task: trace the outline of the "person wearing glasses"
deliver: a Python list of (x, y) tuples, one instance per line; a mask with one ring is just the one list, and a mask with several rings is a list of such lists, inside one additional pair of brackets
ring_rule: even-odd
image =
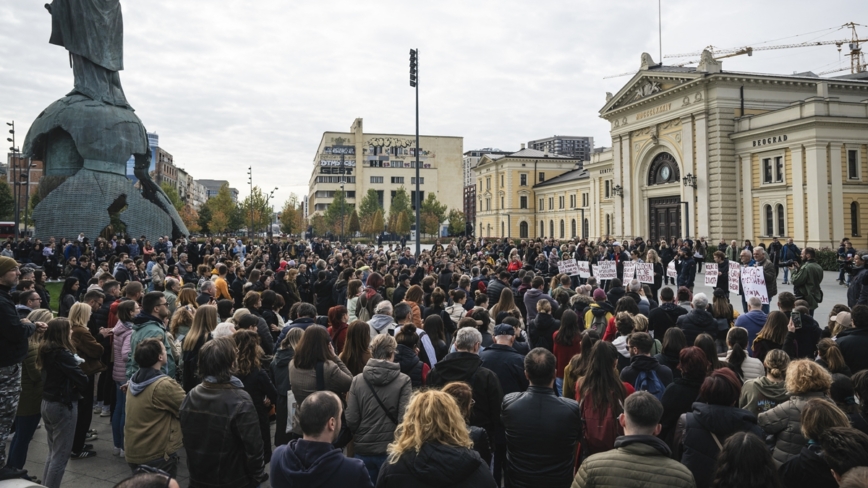
[[(130, 358), (134, 358), (138, 344), (149, 338), (159, 338), (168, 351), (172, 351), (172, 345), (164, 323), (169, 316), (169, 310), (167, 301), (163, 292), (156, 291), (144, 294), (140, 313), (133, 320), (133, 330), (130, 340)], [(169, 352), (166, 363), (162, 368), (163, 373), (174, 379), (176, 375), (176, 358)], [(140, 367), (133, 359), (127, 364), (126, 375), (128, 382)]]

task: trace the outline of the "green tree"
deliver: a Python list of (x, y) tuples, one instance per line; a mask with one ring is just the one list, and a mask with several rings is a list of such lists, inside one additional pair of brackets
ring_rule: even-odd
[(297, 196), (293, 193), (284, 205), (280, 215), (280, 231), (288, 235), (296, 234), (302, 232), (303, 228), (303, 212), (302, 205)]
[[(382, 229), (382, 225), (377, 228), (373, 225), (375, 215), (378, 211), (383, 212), (379, 202), (379, 196), (377, 190), (369, 189), (359, 205), (358, 212), (358, 216), (360, 220), (360, 231), (366, 234), (373, 234)], [(381, 218), (382, 221), (382, 213)]]
[(199, 210), (198, 224), (201, 232), (207, 234), (211, 232), (208, 226), (210, 222), (212, 217), (211, 208), (208, 203), (210, 200), (202, 205)]
[(206, 205), (209, 207), (211, 218), (207, 226), (211, 233), (221, 233), (238, 230), (243, 224), (238, 225), (238, 222), (229, 222), (234, 218), (237, 220), (239, 214), (237, 205), (233, 199), (228, 184), (224, 183), (218, 192), (213, 198), (209, 199)]
[(14, 217), (14, 199), (11, 187), (6, 180), (0, 180), (0, 217), (4, 220), (12, 220)]
[(439, 202), (433, 192), (430, 192), (421, 204), (420, 221), (423, 234), (436, 235), (439, 233), (439, 226), (446, 218), (447, 206)]
[[(392, 197), (388, 220), (389, 224), (389, 229), (398, 234), (403, 234), (409, 232), (409, 224), (412, 208), (409, 195), (403, 186), (396, 191), (394, 198)], [(402, 215), (406, 218), (408, 223), (407, 230), (400, 233), (398, 225)]]
[(349, 232), (353, 235), (361, 230), (359, 218), (358, 214), (354, 208), (351, 214), (349, 221), (349, 225), (348, 228)]
[(350, 215), (354, 206), (347, 203), (346, 199), (346, 195), (342, 190), (337, 190), (334, 194), (333, 200), (328, 206), (323, 214), (325, 221), (328, 226), (335, 234), (339, 234), (342, 230), (346, 233), (349, 222)]
[(253, 228), (248, 230), (254, 232), (258, 232), (264, 230), (270, 230), (272, 215), (271, 209), (265, 195), (258, 186), (254, 186), (250, 195), (245, 198), (240, 205), (243, 216), (249, 226), (252, 222)]
[(161, 183), (161, 188), (167, 196), (172, 204), (179, 213), (183, 208), (184, 204), (181, 200), (179, 195), (177, 191), (173, 186), (166, 182)]
[(448, 214), (447, 219), (449, 223), (449, 233), (452, 235), (459, 235), (464, 233), (466, 229), (466, 219), (464, 213), (456, 209), (451, 209)]

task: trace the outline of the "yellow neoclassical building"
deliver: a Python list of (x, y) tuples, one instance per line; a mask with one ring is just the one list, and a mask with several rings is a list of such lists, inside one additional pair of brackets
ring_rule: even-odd
[[(723, 71), (721, 63), (705, 52), (698, 67), (661, 66), (643, 53), (639, 72), (614, 95), (608, 94), (599, 115), (610, 123), (611, 148), (595, 152), (582, 169), (565, 168), (523, 190), (535, 206), (530, 213), (517, 208), (517, 187), (503, 188), (503, 206), (486, 210), (480, 202), (476, 228), (479, 235), (508, 236), (570, 238), (574, 236), (659, 239), (685, 236), (696, 237), (763, 240), (772, 236), (791, 238), (802, 245), (833, 246), (843, 237), (850, 237), (856, 247), (868, 247), (868, 81), (868, 73), (825, 79), (812, 74), (780, 75)], [(496, 171), (491, 162), (479, 168)], [(478, 185), (484, 173), (476, 173)]]

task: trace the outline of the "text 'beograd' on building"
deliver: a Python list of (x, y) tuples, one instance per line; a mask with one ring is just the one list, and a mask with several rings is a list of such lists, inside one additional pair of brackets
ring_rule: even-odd
[[(377, 192), (380, 204), (387, 216), (396, 191), (403, 186), (413, 202), (415, 197), (416, 177), (416, 151), (415, 134), (377, 134), (364, 132), (362, 118), (356, 118), (349, 132), (324, 132), (314, 159), (313, 169), (309, 183), (309, 215), (322, 214), (333, 200), (335, 192), (343, 188), (349, 204), (358, 205), (371, 188)], [(450, 209), (462, 209), (463, 190), (462, 177), (463, 137), (419, 135), (420, 201), (433, 191), (438, 200)]]

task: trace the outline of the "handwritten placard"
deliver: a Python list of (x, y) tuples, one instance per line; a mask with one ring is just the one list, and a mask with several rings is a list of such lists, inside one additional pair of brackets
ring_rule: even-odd
[(671, 278), (677, 278), (677, 273), (674, 260), (672, 261), (668, 264), (667, 269), (667, 276)]
[(558, 267), (559, 273), (566, 274), (572, 276), (579, 275), (579, 269), (577, 263), (575, 259), (566, 259), (558, 262)]
[(732, 293), (738, 294), (740, 288), (739, 284), (740, 280), (741, 270), (739, 263), (733, 261), (729, 261), (729, 291)]
[(769, 298), (762, 267), (744, 267), (741, 271), (741, 281), (746, 299), (754, 296), (760, 298), (762, 304), (769, 304)]
[(705, 281), (705, 286), (716, 287), (718, 282), (718, 267), (717, 263), (704, 263)]
[(641, 263), (636, 265), (636, 276), (640, 283), (654, 284), (654, 263)]
[(617, 272), (616, 263), (613, 261), (600, 261), (597, 265), (593, 267), (594, 276), (601, 280), (609, 280), (617, 278)]
[(635, 278), (635, 271), (637, 262), (630, 261), (623, 263), (623, 269), (622, 281), (625, 285)]
[(580, 278), (588, 278), (591, 276), (590, 265), (589, 261), (578, 261), (576, 262), (578, 269), (578, 273)]

